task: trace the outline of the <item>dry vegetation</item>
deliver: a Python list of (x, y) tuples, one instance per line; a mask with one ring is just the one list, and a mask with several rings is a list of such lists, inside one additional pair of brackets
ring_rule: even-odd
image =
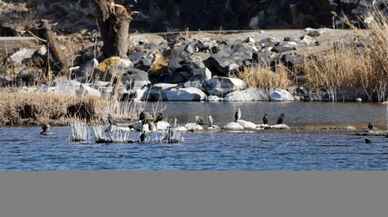
[(326, 89), (330, 94), (333, 101), (337, 101), (337, 93), (340, 91), (362, 90), (369, 101), (382, 101), (386, 100), (386, 96), (388, 89), (388, 18), (384, 16), (379, 12), (375, 12), (372, 20), (367, 31), (353, 28), (359, 39), (359, 46), (337, 46), (330, 51), (322, 55), (307, 59), (304, 66), (304, 70), (306, 81), (310, 88), (317, 89)]
[(108, 104), (106, 101), (91, 97), (75, 97), (59, 95), (49, 93), (33, 92), (29, 93), (25, 92), (7, 90), (0, 91), (0, 124), (4, 126), (13, 126), (28, 123), (32, 123), (36, 124), (44, 122), (54, 121), (59, 122), (64, 124), (73, 119), (80, 119), (90, 121), (101, 119)]
[(248, 68), (244, 68), (239, 74), (239, 77), (247, 83), (249, 87), (262, 88), (264, 89), (279, 88), (287, 89), (293, 82), (288, 78), (288, 69), (282, 65), (278, 65), (274, 74), (270, 67), (261, 66), (257, 66)]

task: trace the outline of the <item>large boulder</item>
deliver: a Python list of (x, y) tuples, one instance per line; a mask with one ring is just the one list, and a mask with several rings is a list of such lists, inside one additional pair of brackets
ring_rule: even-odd
[(224, 76), (228, 77), (236, 73), (243, 67), (249, 66), (253, 64), (252, 63), (254, 58), (254, 54), (257, 52), (257, 48), (255, 46), (237, 42), (234, 43), (234, 44), (223, 49), (216, 53), (211, 56), (206, 60), (204, 62), (207, 68), (209, 68), (211, 72), (215, 75), (220, 76)]
[(93, 75), (95, 70), (98, 66), (99, 64), (97, 60), (98, 59), (92, 58), (94, 59), (89, 60), (84, 63), (79, 66), (81, 67), (76, 67), (73, 71), (71, 68), (71, 75), (72, 79), (74, 79), (83, 83), (87, 82), (88, 80), (92, 78), (92, 74)]
[(171, 54), (169, 63), (168, 68), (168, 74), (162, 78), (164, 82), (173, 83), (184, 83), (188, 81), (197, 81), (197, 80), (201, 81), (211, 79), (212, 75), (210, 71), (203, 62), (209, 55), (205, 53), (194, 53), (200, 48), (190, 48), (188, 52), (187, 44), (186, 47), (178, 47), (173, 49)]
[(168, 90), (175, 88), (179, 87), (178, 86), (177, 84), (163, 83), (156, 83), (158, 84), (154, 84), (148, 88), (145, 92), (144, 96), (142, 100), (145, 101), (167, 101), (167, 98), (165, 94)]
[(96, 68), (99, 73), (97, 73), (97, 80), (109, 81), (115, 76), (120, 76), (127, 72), (130, 69), (134, 67), (134, 65), (131, 60), (118, 57), (110, 57), (110, 58), (103, 60)]
[(32, 57), (36, 51), (36, 49), (26, 48), (22, 48), (10, 56), (8, 60), (9, 62), (9, 63), (13, 64), (18, 65), (22, 64), (24, 60), (32, 58)]
[(174, 88), (163, 92), (163, 95), (165, 95), (167, 101), (204, 101), (207, 99), (207, 95), (201, 90), (197, 88)]
[(238, 91), (232, 92), (228, 94), (224, 97), (224, 101), (229, 102), (240, 102), (259, 101), (269, 101), (269, 96), (268, 92), (262, 89), (252, 88), (247, 88), (249, 89)]
[(142, 70), (134, 68), (129, 68), (122, 76), (121, 78), (122, 82), (126, 87), (126, 89), (131, 90), (136, 90), (140, 89), (149, 84), (150, 84), (150, 82), (148, 78), (148, 73)]
[(285, 101), (294, 101), (295, 99), (292, 94), (287, 91), (288, 90), (279, 89), (275, 89), (271, 91), (271, 96), (270, 94), (271, 100), (272, 101), (278, 102)]
[(247, 83), (242, 80), (237, 78), (219, 77), (213, 77), (215, 78), (205, 81), (204, 84), (203, 83), (204, 88), (209, 95), (213, 95), (221, 97), (223, 97), (230, 93), (234, 91), (243, 90), (247, 88)]

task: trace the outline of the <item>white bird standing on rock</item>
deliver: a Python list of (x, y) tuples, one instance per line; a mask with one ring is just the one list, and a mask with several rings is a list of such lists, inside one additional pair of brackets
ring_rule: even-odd
[(214, 125), (214, 120), (212, 116), (210, 114), (208, 117), (208, 127), (213, 127)]
[(195, 120), (196, 124), (200, 125), (204, 125), (204, 122), (202, 118), (198, 116), (195, 116)]

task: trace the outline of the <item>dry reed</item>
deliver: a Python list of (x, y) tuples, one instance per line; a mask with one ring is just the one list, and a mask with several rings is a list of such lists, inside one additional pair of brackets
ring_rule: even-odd
[(353, 29), (358, 39), (357, 45), (338, 45), (331, 50), (323, 54), (306, 59), (304, 66), (304, 70), (306, 83), (309, 87), (316, 90), (323, 89), (328, 91), (333, 101), (337, 101), (337, 94), (340, 92), (351, 92), (357, 90), (361, 90), (369, 101), (385, 101), (388, 88), (388, 18), (384, 16), (376, 10), (372, 15), (373, 18), (369, 24), (367, 30), (363, 30), (353, 27)]
[(268, 89), (267, 90), (274, 88), (280, 88), (287, 89), (292, 83), (288, 76), (288, 70), (284, 65), (280, 65), (276, 67), (275, 73), (272, 71), (270, 67), (262, 66), (257, 66), (253, 67), (245, 68), (239, 73), (239, 77), (247, 83), (249, 87)]
[(0, 124), (4, 126), (11, 126), (23, 124), (23, 121), (29, 121), (35, 123), (39, 123), (49, 121), (58, 121), (62, 123), (68, 123), (69, 120), (78, 119), (91, 121), (101, 118), (104, 113), (104, 110), (108, 105), (106, 101), (97, 98), (89, 97), (77, 97), (58, 95), (51, 93), (31, 92), (13, 91), (8, 89), (0, 90)]

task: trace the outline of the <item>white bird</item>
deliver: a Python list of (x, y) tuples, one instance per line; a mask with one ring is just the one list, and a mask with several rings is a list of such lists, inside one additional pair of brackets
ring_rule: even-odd
[(212, 116), (210, 114), (208, 117), (208, 126), (210, 127), (214, 126), (214, 120)]

